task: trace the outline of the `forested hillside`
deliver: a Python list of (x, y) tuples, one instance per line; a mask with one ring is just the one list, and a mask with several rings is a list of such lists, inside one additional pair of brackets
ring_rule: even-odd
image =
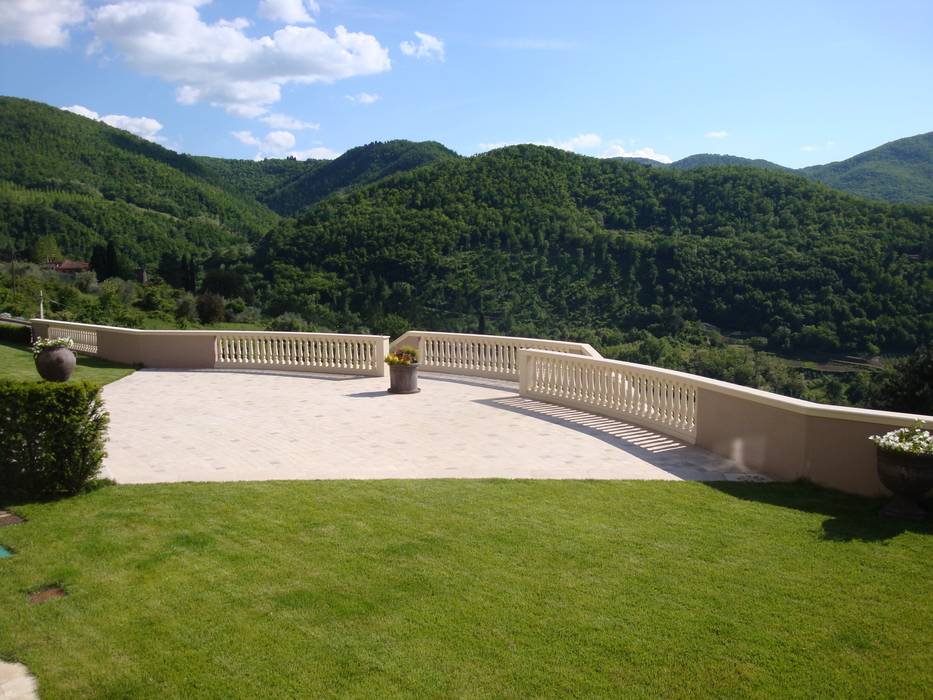
[(414, 142), (403, 140), (396, 140), (387, 142), (376, 142), (351, 149), (332, 161), (317, 161), (315, 167), (301, 171), (295, 177), (277, 184), (256, 198), (283, 215), (291, 215), (312, 204), (328, 197), (362, 185), (372, 183), (396, 173), (413, 169), (436, 161), (458, 159), (457, 154), (436, 142)]
[(839, 162), (805, 168), (799, 171), (806, 176), (834, 187), (860, 196), (894, 202), (933, 203), (933, 131), (925, 134), (897, 140)]
[(259, 245), (255, 263), (269, 286), (264, 299), (271, 314), (287, 311), (309, 314), (332, 326), (352, 317), (377, 326), (388, 315), (413, 326), (569, 337), (591, 329), (653, 328), (661, 333), (675, 333), (685, 320), (696, 320), (763, 339), (777, 351), (908, 351), (933, 336), (933, 280), (933, 208), (884, 205), (853, 198), (797, 176), (749, 168), (651, 169), (623, 161), (588, 158), (545, 147), (515, 146), (468, 159), (446, 161), (394, 177), (342, 197), (322, 201), (297, 218), (284, 221)]
[[(897, 140), (842, 161), (795, 170), (761, 159), (750, 159), (730, 155), (704, 154), (692, 155), (674, 162), (667, 166), (653, 162), (652, 166), (685, 170), (700, 167), (723, 165), (739, 165), (795, 173), (845, 192), (861, 197), (894, 203), (933, 204), (933, 132)], [(641, 162), (645, 159), (630, 159)]]
[(134, 264), (154, 265), (164, 253), (205, 255), (215, 248), (257, 239), (277, 221), (277, 215), (258, 202), (233, 194), (210, 182), (196, 160), (102, 123), (36, 102), (0, 97), (0, 248), (27, 251), (41, 236), (54, 235), (63, 251), (72, 256), (87, 259), (95, 247), (114, 241)]
[[(867, 370), (845, 374), (789, 358), (906, 355), (933, 340), (933, 206), (892, 205), (856, 198), (767, 163), (705, 155), (685, 159), (679, 167), (647, 167), (627, 159), (595, 159), (541, 146), (514, 146), (465, 159), (434, 142), (391, 141), (355, 148), (333, 161), (231, 160), (180, 155), (100, 123), (33, 102), (4, 98), (0, 102), (0, 248), (22, 259), (45, 259), (47, 250), (92, 261), (96, 269), (70, 281), (22, 262), (18, 279), (0, 273), (0, 310), (32, 315), (43, 288), (57, 315), (75, 320), (132, 325), (232, 322), (294, 330), (322, 329), (399, 333), (414, 327), (588, 340), (609, 356), (667, 366), (817, 400), (885, 407), (897, 377), (874, 382)], [(127, 281), (141, 264), (156, 276), (145, 288)]]
[(192, 156), (193, 160), (203, 168), (206, 179), (229, 192), (261, 202), (278, 190), (297, 178), (313, 173), (330, 161), (324, 160), (298, 160), (294, 158), (269, 158), (261, 160), (227, 159), (203, 156)]
[(711, 154), (695, 154), (676, 161), (670, 164), (670, 168), (685, 170), (699, 167), (714, 166), (746, 166), (786, 172), (793, 172), (791, 169), (763, 159), (752, 159), (729, 155)]

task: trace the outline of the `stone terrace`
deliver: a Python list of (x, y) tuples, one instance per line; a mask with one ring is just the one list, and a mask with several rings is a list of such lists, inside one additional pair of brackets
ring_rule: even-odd
[(733, 480), (759, 478), (722, 457), (632, 424), (519, 396), (517, 384), (503, 381), (421, 373), (421, 393), (410, 395), (387, 394), (387, 378), (240, 370), (143, 370), (105, 387), (104, 396), (111, 423), (105, 474), (121, 483), (296, 479), (477, 478), (481, 477), (591, 479)]

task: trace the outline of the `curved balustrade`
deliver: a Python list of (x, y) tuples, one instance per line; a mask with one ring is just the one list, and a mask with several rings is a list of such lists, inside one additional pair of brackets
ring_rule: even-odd
[(561, 353), (534, 351), (522, 351), (521, 395), (632, 421), (693, 443), (696, 436), (697, 385), (686, 375), (600, 358), (577, 357)]
[[(788, 480), (803, 478), (851, 493), (878, 495), (885, 493), (875, 471), (875, 448), (867, 437), (913, 423), (918, 416), (818, 404), (685, 373), (603, 358), (587, 344), (524, 338), (410, 331), (391, 344), (419, 346), (422, 370), (520, 381), (520, 395), (629, 421), (697, 445), (775, 479)], [(38, 319), (32, 319), (34, 337), (72, 337), (77, 350), (119, 362), (157, 368), (213, 368), (274, 369), (382, 376), (387, 372), (383, 359), (390, 347), (386, 336), (196, 330), (192, 331), (148, 331)], [(920, 416), (928, 428), (933, 428), (933, 416)]]
[(541, 339), (473, 334), (443, 333), (423, 331), (409, 331), (391, 343), (392, 350), (404, 345), (418, 346), (420, 370), (518, 381), (519, 377), (519, 351), (524, 348), (540, 349), (589, 357), (600, 358), (599, 353), (588, 344)]

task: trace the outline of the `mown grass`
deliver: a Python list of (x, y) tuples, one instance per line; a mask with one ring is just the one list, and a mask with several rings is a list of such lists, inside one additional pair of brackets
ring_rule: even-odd
[[(0, 342), (0, 379), (6, 379), (42, 381), (36, 370), (32, 353), (29, 347), (4, 342)], [(71, 381), (88, 381), (100, 384), (106, 384), (128, 375), (135, 371), (131, 367), (84, 355), (77, 353), (77, 366), (73, 375)]]
[[(923, 697), (933, 685), (930, 652), (933, 635), (933, 530), (877, 518), (878, 502), (830, 493), (803, 485), (488, 480), (484, 481), (342, 481), (114, 486), (62, 502), (16, 506), (28, 522), (0, 530), (0, 541), (17, 554), (0, 562), (0, 657), (24, 661), (38, 677), (41, 697), (278, 698), (305, 697)], [(67, 588), (68, 597), (38, 605), (27, 604), (26, 592), (53, 581)]]

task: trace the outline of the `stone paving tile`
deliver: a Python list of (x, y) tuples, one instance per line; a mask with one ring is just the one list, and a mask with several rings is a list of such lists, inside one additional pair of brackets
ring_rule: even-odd
[(38, 700), (36, 681), (29, 673), (27, 668), (23, 665), (18, 663), (11, 663), (0, 661), (0, 700)]
[(143, 370), (104, 387), (104, 399), (112, 419), (104, 474), (122, 483), (298, 479), (478, 478), (734, 480), (747, 474), (731, 461), (632, 424), (520, 397), (513, 383), (421, 373), (421, 393), (410, 395), (387, 394), (387, 379), (258, 372)]

